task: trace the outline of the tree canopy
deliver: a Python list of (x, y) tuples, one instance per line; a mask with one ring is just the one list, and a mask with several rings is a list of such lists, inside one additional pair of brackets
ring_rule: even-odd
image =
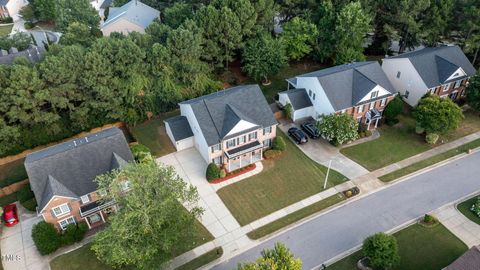
[(345, 114), (333, 114), (322, 116), (317, 125), (320, 133), (325, 139), (329, 141), (333, 144), (337, 146), (342, 144), (356, 139), (358, 135), (358, 124), (352, 116)]
[(466, 89), (466, 94), (468, 105), (472, 107), (474, 109), (478, 111), (480, 111), (480, 75), (476, 74), (478, 75), (476, 75), (470, 79), (468, 87)]
[(365, 239), (362, 247), (363, 253), (369, 260), (369, 264), (376, 269), (390, 269), (398, 264), (400, 259), (398, 252), (398, 245), (396, 240), (394, 236), (388, 235), (384, 233), (377, 233)]
[(418, 125), (425, 129), (426, 133), (437, 133), (444, 134), (457, 128), (464, 117), (461, 108), (449, 98), (441, 98), (435, 95), (427, 95), (420, 100), (414, 111), (414, 116)]
[(283, 27), (282, 40), (285, 45), (287, 55), (290, 59), (294, 60), (298, 60), (310, 53), (313, 49), (318, 33), (318, 31), (315, 25), (299, 17), (295, 17), (290, 21), (286, 23)]
[(263, 250), (260, 257), (254, 262), (244, 264), (238, 266), (237, 270), (251, 270), (274, 269), (302, 270), (302, 263), (300, 259), (296, 259), (289, 249), (285, 245), (281, 243), (276, 243), (273, 249), (267, 249)]

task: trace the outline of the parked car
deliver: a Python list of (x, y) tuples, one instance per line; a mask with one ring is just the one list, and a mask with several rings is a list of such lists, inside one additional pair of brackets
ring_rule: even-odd
[(320, 136), (319, 130), (312, 124), (307, 122), (301, 125), (302, 130), (311, 138), (314, 139), (319, 138)]
[(308, 142), (308, 138), (303, 131), (295, 127), (293, 127), (288, 130), (289, 137), (290, 136), (294, 139), (297, 144), (302, 144)]
[(3, 221), (5, 222), (5, 226), (10, 227), (14, 226), (15, 225), (19, 222), (17, 211), (17, 208), (15, 204), (9, 204), (3, 208)]

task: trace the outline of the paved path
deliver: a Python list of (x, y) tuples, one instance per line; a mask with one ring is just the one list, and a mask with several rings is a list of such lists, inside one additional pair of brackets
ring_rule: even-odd
[(480, 190), (480, 182), (477, 177), (480, 173), (480, 151), (425, 173), (417, 175), (405, 181), (397, 183), (370, 195), (350, 202), (322, 215), (315, 217), (256, 246), (214, 267), (213, 269), (234, 269), (238, 262), (250, 261), (258, 257), (261, 250), (272, 247), (275, 242), (283, 242), (298, 256), (303, 260), (303, 269), (310, 269), (319, 265), (334, 257), (360, 245), (365, 237), (380, 231), (389, 231), (408, 222), (445, 205), (461, 199), (476, 191)]
[(454, 234), (466, 244), (469, 248), (475, 246), (480, 245), (480, 225), (473, 222), (467, 218), (460, 212), (456, 208), (454, 204), (452, 204), (441, 208), (437, 210), (433, 213), (445, 227), (446, 227)]

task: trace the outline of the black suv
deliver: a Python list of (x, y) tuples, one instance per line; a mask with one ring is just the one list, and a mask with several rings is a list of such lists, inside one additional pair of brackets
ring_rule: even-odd
[(304, 132), (303, 132), (299, 129), (295, 127), (293, 127), (288, 130), (289, 137), (290, 136), (294, 139), (297, 144), (302, 144), (308, 142), (308, 138), (305, 134)]
[(302, 130), (311, 138), (314, 139), (319, 138), (320, 134), (319, 135), (319, 131), (313, 124), (309, 123), (305, 123), (301, 125)]

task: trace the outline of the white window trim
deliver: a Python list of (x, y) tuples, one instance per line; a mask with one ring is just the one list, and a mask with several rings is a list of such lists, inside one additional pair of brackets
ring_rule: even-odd
[(107, 192), (103, 189), (98, 190), (97, 193), (101, 196), (99, 197), (103, 197), (107, 195)]
[(461, 86), (461, 84), (462, 80), (458, 80), (455, 82), (454, 89), (455, 89)]
[(387, 98), (383, 98), (381, 101), (380, 107), (381, 105), (381, 107), (385, 106)]
[(449, 89), (451, 85), (451, 83), (446, 83), (448, 84), (445, 84), (441, 87), (443, 87), (443, 91), (442, 89), (443, 92), (447, 92)]
[[(65, 230), (68, 225), (71, 224), (76, 224), (75, 218), (72, 216), (68, 216), (70, 217), (67, 217), (63, 219), (58, 221), (58, 223), (63, 231), (64, 230)], [(67, 223), (64, 228), (61, 223), (62, 222), (70, 219), (73, 219), (73, 222), (71, 223), (67, 222)]]
[[(62, 217), (68, 215), (71, 211), (69, 205), (68, 207), (68, 203), (64, 203), (64, 204), (59, 205), (53, 208), (52, 207), (52, 212), (53, 212), (56, 218)], [(55, 208), (56, 210), (57, 208), (61, 210), (62, 212), (62, 213), (57, 215), (55, 212)], [(63, 212), (62, 207), (62, 206), (66, 206), (68, 209), (68, 211), (67, 212)]]
[(371, 102), (369, 106), (369, 110), (371, 110), (375, 108), (375, 103), (377, 102)]
[(127, 191), (131, 188), (130, 183), (130, 181), (126, 180), (122, 181), (120, 184), (120, 188), (121, 186), (122, 191)]
[(362, 105), (358, 107), (357, 112), (358, 113), (362, 113), (364, 110), (364, 105)]
[(80, 197), (82, 204), (85, 204), (90, 202), (90, 199), (88, 194), (84, 195)]

